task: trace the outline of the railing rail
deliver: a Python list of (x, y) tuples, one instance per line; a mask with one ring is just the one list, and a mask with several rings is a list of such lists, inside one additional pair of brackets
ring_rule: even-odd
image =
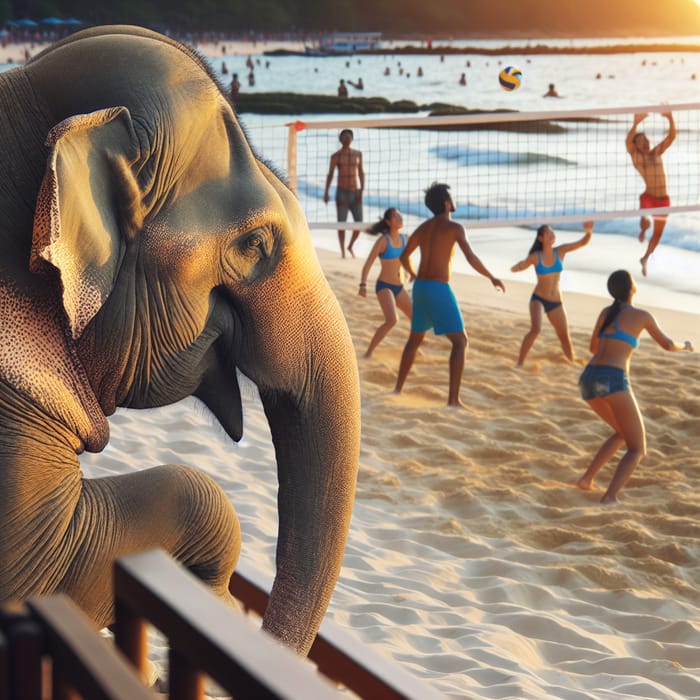
[[(341, 684), (361, 698), (389, 700), (439, 700), (443, 695), (384, 658), (331, 622), (325, 620), (309, 654), (310, 661), (303, 659), (259, 629), (259, 622), (226, 605), (202, 583), (160, 549), (122, 557), (114, 564), (115, 644), (101, 635), (81, 610), (63, 594), (32, 598), (24, 605), (7, 604), (0, 607), (0, 700), (151, 700), (159, 695), (144, 685), (147, 667), (147, 625), (152, 625), (166, 637), (169, 652), (167, 676), (170, 700), (203, 700), (205, 677), (209, 677), (239, 700), (247, 698), (264, 699), (333, 698), (348, 697), (336, 687)], [(263, 615), (267, 604), (271, 581), (246, 564), (239, 564), (229, 588), (245, 609)]]
[(249, 619), (224, 605), (197, 579), (159, 549), (124, 557), (116, 562), (114, 580), (116, 615), (114, 630), (116, 643), (137, 668), (144, 670), (146, 660), (142, 641), (146, 623), (151, 623), (167, 637), (170, 650), (169, 671), (170, 698), (174, 700), (200, 700), (203, 696), (203, 672), (237, 698), (337, 698), (340, 694), (316, 670), (270, 636), (259, 631)]
[(154, 700), (157, 696), (142, 683), (132, 666), (119, 654), (111, 642), (100, 635), (86, 615), (68, 598), (62, 594), (29, 599), (26, 606), (5, 605), (0, 613), (0, 626), (5, 643), (5, 662), (0, 675), (0, 697), (15, 700), (75, 700), (82, 698), (89, 700)]

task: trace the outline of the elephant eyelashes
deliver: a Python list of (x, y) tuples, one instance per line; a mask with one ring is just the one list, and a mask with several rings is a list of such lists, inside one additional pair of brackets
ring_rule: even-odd
[(245, 248), (252, 253), (257, 253), (257, 248), (260, 252), (260, 254), (265, 255), (264, 244), (264, 239), (261, 234), (256, 232), (256, 233), (249, 236), (245, 242)]
[(269, 273), (270, 265), (274, 260), (275, 240), (272, 232), (265, 228), (257, 228), (243, 235), (234, 241), (228, 252), (227, 257), (230, 273), (235, 278), (246, 279), (251, 283), (261, 275)]

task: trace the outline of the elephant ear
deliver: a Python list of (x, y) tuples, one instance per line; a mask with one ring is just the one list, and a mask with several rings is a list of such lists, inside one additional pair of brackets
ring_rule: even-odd
[(78, 338), (105, 301), (112, 289), (119, 265), (123, 243), (141, 227), (143, 218), (139, 188), (131, 167), (139, 155), (139, 145), (128, 109), (116, 107), (88, 114), (73, 116), (56, 125), (48, 135), (46, 143), (50, 150), (45, 174), (38, 195), (34, 220), (30, 268), (32, 272), (43, 272), (48, 262), (59, 271), (62, 286), (63, 302), (73, 338)]

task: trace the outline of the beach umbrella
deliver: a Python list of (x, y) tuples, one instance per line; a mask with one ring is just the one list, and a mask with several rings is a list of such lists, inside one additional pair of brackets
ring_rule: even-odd
[(83, 21), (76, 18), (69, 18), (64, 21), (64, 24), (73, 26), (77, 26), (85, 23)]
[(17, 27), (22, 28), (37, 27), (38, 23), (33, 20), (26, 18), (18, 20), (9, 23)]
[(41, 20), (40, 21), (41, 24), (55, 26), (64, 24), (64, 20), (54, 17), (49, 17)]

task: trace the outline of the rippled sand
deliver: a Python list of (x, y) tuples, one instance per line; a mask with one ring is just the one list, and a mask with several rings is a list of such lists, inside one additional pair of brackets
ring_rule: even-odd
[[(523, 369), (514, 368), (519, 344), (527, 328), (528, 286), (510, 284), (506, 296), (495, 293), (483, 277), (463, 277), (453, 280), (471, 341), (461, 394), (468, 411), (446, 409), (448, 343), (429, 335), (400, 396), (391, 393), (409, 325), (404, 318), (367, 361), (361, 358), (381, 315), (375, 299), (356, 296), (362, 260), (341, 260), (337, 253), (318, 252), (356, 343), (362, 387), (363, 437), (357, 498), (343, 572), (327, 615), (370, 647), (452, 698), (700, 698), (700, 355), (664, 353), (651, 339), (644, 339), (633, 360), (632, 383), (646, 421), (649, 451), (614, 508), (597, 503), (612, 471), (604, 469), (594, 491), (584, 493), (573, 486), (607, 431), (579, 396), (576, 383), (601, 300), (573, 295), (566, 297), (579, 364), (571, 366), (562, 357), (552, 329), (546, 324)], [(246, 421), (244, 441), (234, 446), (194, 399), (153, 411), (120, 411), (111, 420), (113, 439), (105, 453), (82, 459), (87, 475), (114, 473), (170, 462), (186, 462), (207, 471), (228, 491), (241, 519), (244, 540), (242, 557), (272, 575), (276, 529), (276, 475), (268, 431), (252, 385), (244, 388)], [(698, 316), (660, 312), (656, 319), (675, 338), (700, 341)]]

